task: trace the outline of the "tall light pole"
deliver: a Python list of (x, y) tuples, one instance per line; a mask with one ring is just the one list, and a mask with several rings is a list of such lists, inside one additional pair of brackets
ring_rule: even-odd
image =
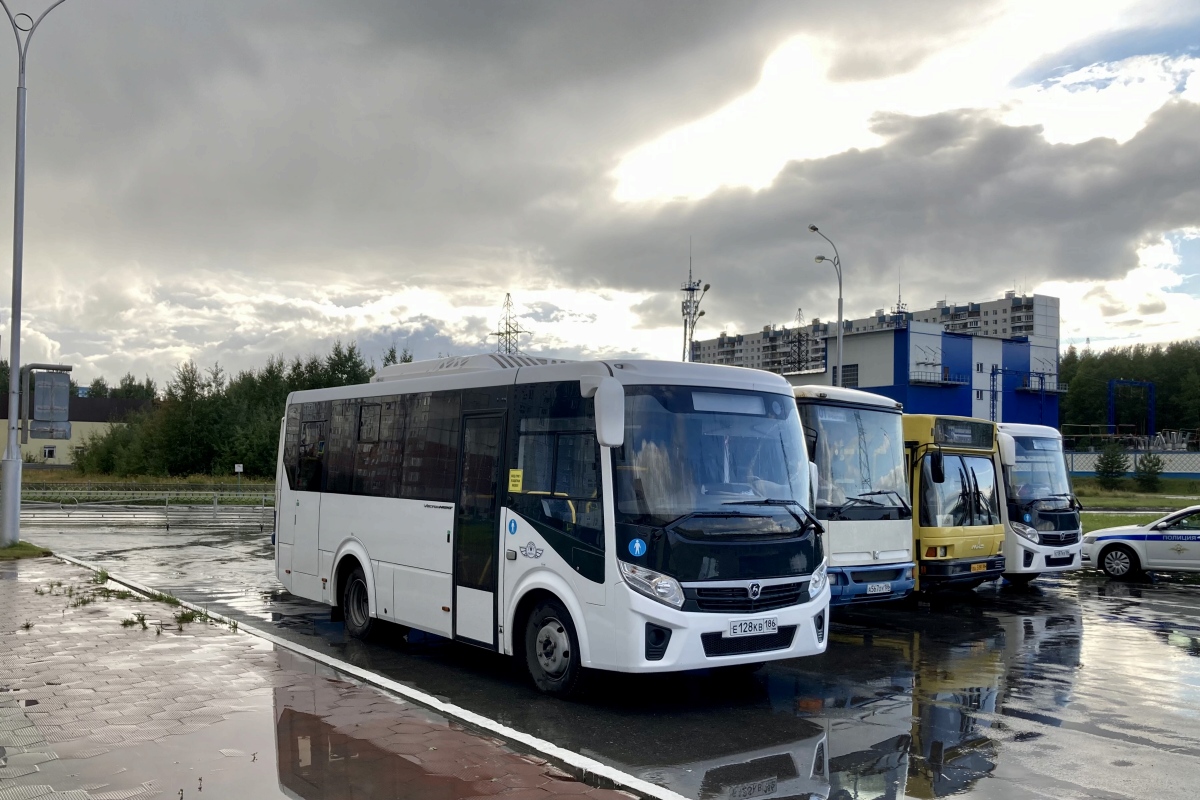
[(20, 339), (22, 283), (26, 124), (26, 60), (32, 35), (49, 12), (66, 0), (56, 0), (36, 19), (25, 13), (13, 14), (4, 0), (0, 0), (0, 5), (10, 20), (18, 49), (18, 83), (17, 88), (12, 293), (9, 375), (8, 433), (6, 446), (0, 468), (0, 546), (14, 545), (19, 539), (22, 460), (18, 436), (20, 376)]
[(843, 303), (842, 270), (839, 255), (835, 244), (813, 224), (809, 224), (809, 230), (819, 235), (831, 245), (835, 254), (832, 260), (822, 255), (818, 255), (815, 260), (818, 263), (829, 262), (833, 264), (838, 278), (837, 343), (837, 355), (836, 378), (833, 385), (844, 386), (843, 361)]

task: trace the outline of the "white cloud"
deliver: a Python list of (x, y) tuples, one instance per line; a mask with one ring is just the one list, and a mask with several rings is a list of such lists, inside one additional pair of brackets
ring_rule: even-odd
[(616, 200), (627, 202), (703, 198), (723, 186), (765, 189), (789, 161), (822, 158), (850, 150), (880, 146), (885, 140), (870, 130), (871, 120), (878, 112), (922, 116), (959, 108), (989, 109), (1014, 124), (1042, 124), (1052, 141), (1081, 141), (1103, 135), (1127, 139), (1144, 125), (1147, 117), (1175, 92), (1175, 82), (1197, 66), (1195, 60), (1136, 59), (1079, 70), (1048, 85), (1013, 90), (1009, 83), (1033, 62), (1090, 37), (1118, 29), (1129, 16), (1149, 4), (1132, 0), (1105, 0), (1076, 4), (1012, 0), (998, 17), (983, 20), (972, 35), (932, 55), (912, 71), (875, 80), (835, 81), (828, 77), (838, 47), (806, 35), (792, 39), (769, 57), (753, 90), (707, 116), (672, 130), (624, 155), (614, 172)]
[[(1200, 298), (1178, 290), (1186, 277), (1179, 272), (1181, 261), (1178, 251), (1168, 238), (1140, 248), (1138, 266), (1121, 279), (1104, 281), (1048, 281), (1036, 287), (1035, 292), (1059, 297), (1062, 321), (1061, 336), (1063, 342), (1080, 345), (1089, 340), (1094, 348), (1140, 343), (1163, 343), (1197, 338), (1195, 319), (1200, 319)], [(1192, 230), (1180, 232), (1189, 239), (1200, 235), (1200, 231)]]

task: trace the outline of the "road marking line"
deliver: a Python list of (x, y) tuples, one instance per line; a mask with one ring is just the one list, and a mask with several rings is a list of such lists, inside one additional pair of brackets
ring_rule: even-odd
[[(393, 694), (522, 746), (535, 753), (557, 762), (585, 782), (590, 778), (604, 784), (659, 800), (691, 800), (683, 795), (537, 737), (510, 727), (489, 718), (372, 672), (237, 621), (237, 630), (257, 637)], [(146, 595), (167, 594), (153, 588), (108, 571), (109, 579)], [(206, 614), (211, 618), (228, 625), (235, 620), (180, 598), (176, 598), (185, 608)], [(56, 552), (55, 557), (97, 573), (105, 568)]]

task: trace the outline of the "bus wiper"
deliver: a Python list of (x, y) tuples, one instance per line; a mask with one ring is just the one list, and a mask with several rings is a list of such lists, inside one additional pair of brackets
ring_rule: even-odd
[(910, 507), (906, 499), (898, 490), (887, 489), (885, 490), (878, 490), (860, 493), (856, 498), (862, 498), (870, 496), (893, 495), (898, 499), (902, 508), (909, 509)]
[(879, 507), (884, 507), (884, 503), (869, 499), (864, 495), (876, 494), (872, 492), (868, 492), (861, 495), (851, 497), (847, 497), (842, 507), (844, 507), (853, 504), (858, 504), (869, 505)]
[(825, 533), (825, 528), (815, 516), (801, 503), (794, 499), (764, 498), (755, 500), (727, 501), (722, 505), (754, 505), (783, 506), (788, 507), (793, 516), (797, 514), (791, 508), (799, 509), (804, 518), (797, 520), (806, 526), (810, 526), (820, 533)]

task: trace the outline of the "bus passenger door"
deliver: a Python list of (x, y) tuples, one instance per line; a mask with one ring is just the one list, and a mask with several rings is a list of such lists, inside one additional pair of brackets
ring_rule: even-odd
[(501, 445), (504, 431), (503, 415), (476, 415), (463, 418), (458, 501), (456, 505), (454, 578), (455, 588), (454, 609), (455, 637), (495, 649), (496, 645), (497, 556), (499, 549), (499, 484)]
[(304, 421), (300, 427), (299, 463), (297, 477), (297, 491), (292, 494), (294, 505), (290, 510), (293, 514), (294, 540), (292, 559), (292, 570), (312, 577), (318, 575), (318, 534), (326, 443), (328, 424), (326, 420)]

